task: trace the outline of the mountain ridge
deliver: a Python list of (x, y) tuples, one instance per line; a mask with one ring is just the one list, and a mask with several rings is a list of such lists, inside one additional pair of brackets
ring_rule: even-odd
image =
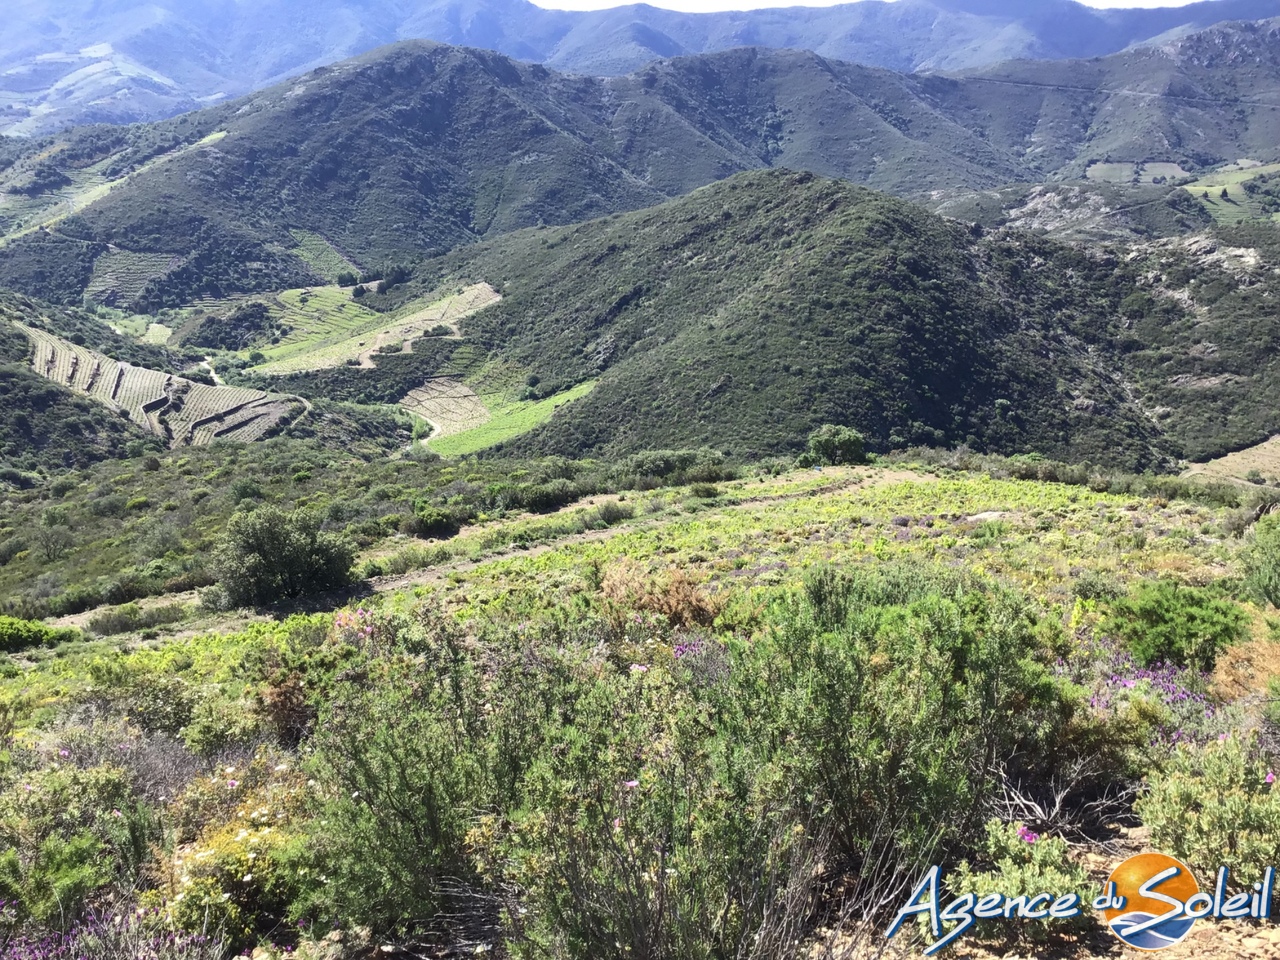
[[(541, 223), (562, 224), (647, 206), (743, 170), (777, 166), (809, 170), (916, 199), (1023, 182), (1080, 179), (1097, 163), (1158, 161), (1178, 175), (1244, 157), (1273, 160), (1280, 140), (1280, 20), (1219, 28), (1174, 42), (1174, 54), (1150, 47), (1089, 61), (1015, 63), (976, 73), (917, 76), (829, 60), (811, 52), (747, 48), (657, 62), (623, 78), (579, 78), (476, 49), (407, 40), (227, 104), (148, 126), (82, 128), (61, 137), (14, 146), (0, 185), (0, 284), (61, 302), (78, 303), (88, 288), (98, 289), (104, 253), (121, 249), (159, 262), (150, 281), (119, 304), (150, 310), (203, 298), (305, 285), (316, 277), (299, 255), (293, 230), (313, 233), (351, 262), (367, 269), (443, 252), (462, 243)], [(1255, 52), (1244, 67), (1202, 53), (1236, 44)], [(1259, 94), (1255, 104), (1239, 96), (1245, 85)]]
[(125, 2), (106, 9), (87, 0), (72, 0), (51, 11), (48, 0), (14, 0), (8, 42), (0, 41), (0, 132), (41, 133), (73, 123), (153, 120), (267, 87), (295, 75), (404, 39), (423, 39), (484, 48), (568, 72), (597, 75), (624, 75), (655, 59), (756, 45), (813, 50), (828, 58), (906, 71), (965, 69), (1015, 58), (1056, 59), (1100, 56), (1221, 22), (1280, 16), (1280, 0), (1213, 0), (1176, 8), (1100, 10), (1066, 0), (868, 0), (831, 7), (799, 7), (725, 13), (687, 14), (639, 4), (583, 13), (545, 9), (523, 0), (449, 0), (410, 7), (399, 0), (315, 0), (301, 12), (292, 0), (228, 5), (220, 0)]

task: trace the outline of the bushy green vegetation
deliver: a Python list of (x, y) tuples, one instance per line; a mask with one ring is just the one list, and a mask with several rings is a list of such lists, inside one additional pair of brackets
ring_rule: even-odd
[(1271, 770), (1276, 760), (1264, 752), (1253, 737), (1240, 733), (1198, 747), (1189, 745), (1177, 751), (1166, 766), (1149, 779), (1149, 786), (1136, 805), (1136, 811), (1151, 828), (1153, 844), (1207, 875), (1226, 865), (1240, 884), (1250, 884), (1261, 879), (1263, 867), (1280, 858), (1280, 793)]
[(1182, 667), (1189, 666), (1201, 671), (1211, 671), (1218, 654), (1229, 645), (1243, 639), (1248, 618), (1236, 604), (1214, 597), (1205, 590), (1182, 586), (1167, 579), (1142, 584), (1131, 596), (1116, 601), (1103, 628), (1125, 643), (1142, 666), (1167, 663)]
[(271, 505), (264, 505), (249, 511), (238, 512), (231, 518), (225, 534), (214, 546), (210, 566), (220, 592), (219, 602), (231, 606), (266, 605), (315, 593), (338, 589), (350, 583), (354, 552), (352, 545), (341, 537), (320, 531), (321, 517), (305, 512), (286, 513)]
[(1280, 608), (1280, 512), (1261, 518), (1254, 531), (1254, 537), (1245, 554), (1244, 565), (1246, 584), (1257, 600), (1274, 608)]
[[(1162, 568), (1196, 584), (1235, 557), (1223, 526), (1233, 508), (1149, 499), (1050, 482), (842, 467), (732, 479), (708, 452), (654, 451), (614, 465), (639, 487), (670, 476), (717, 478), (714, 501), (689, 488), (626, 494), (611, 537), (551, 530), (561, 516), (496, 520), (443, 546), (500, 534), (530, 548), (540, 523), (557, 550), (518, 549), (503, 558), (446, 549), (425, 593), (376, 596), (344, 609), (118, 650), (78, 646), (0, 681), (20, 750), (0, 785), (80, 798), (78, 820), (21, 827), (26, 927), (66, 923), (43, 907), (54, 889), (67, 905), (127, 888), (180, 931), (212, 923), (239, 947), (269, 940), (305, 949), (335, 924), (379, 939), (444, 946), (459, 932), (480, 929), (519, 957), (734, 956), (750, 944), (781, 960), (882, 887), (937, 861), (951, 867), (956, 892), (1093, 886), (1062, 840), (1105, 836), (1117, 809), (1098, 799), (1127, 794), (1145, 772), (1152, 786), (1137, 810), (1157, 829), (1185, 834), (1188, 862), (1211, 861), (1234, 836), (1265, 837), (1266, 747), (1253, 741), (1239, 785), (1257, 807), (1242, 822), (1188, 831), (1179, 819), (1200, 806), (1162, 797), (1171, 789), (1215, 789), (1183, 758), (1209, 756), (1237, 716), (1201, 692), (1184, 698), (1175, 683), (1204, 683), (1191, 671), (1155, 681), (1106, 641), (1105, 601), (1077, 599), (1081, 563), (1125, 587)], [(992, 823), (992, 803), (1015, 796), (1042, 814)], [(222, 478), (246, 507), (271, 487), (246, 476)], [(274, 518), (283, 530), (290, 514), (264, 506), (237, 513), (233, 527)], [(440, 521), (448, 502), (426, 495), (413, 508), (423, 523)], [(999, 538), (970, 537), (994, 510), (1002, 514)], [(427, 465), (441, 471), (496, 469), (498, 461)], [(60, 844), (56, 860), (27, 852), (30, 844)], [(109, 611), (127, 620), (149, 609)], [(168, 467), (147, 474), (158, 487)]]
[(6, 616), (0, 616), (0, 650), (9, 653), (16, 653), (35, 647), (50, 647), (57, 644), (75, 640), (79, 634), (73, 630), (52, 628), (40, 622), (24, 620)]

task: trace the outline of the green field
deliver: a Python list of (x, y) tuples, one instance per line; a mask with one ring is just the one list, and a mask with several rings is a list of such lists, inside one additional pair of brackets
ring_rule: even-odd
[(324, 237), (316, 233), (299, 229), (291, 229), (290, 233), (299, 244), (292, 252), (309, 264), (323, 278), (331, 283), (336, 283), (341, 273), (349, 272), (359, 276), (360, 270), (353, 264)]
[[(1261, 175), (1280, 172), (1280, 163), (1266, 165), (1246, 166), (1242, 168), (1240, 164), (1233, 164), (1211, 173), (1185, 186), (1188, 191), (1200, 201), (1219, 223), (1237, 223), (1244, 220), (1266, 217), (1258, 201), (1251, 197), (1242, 187), (1245, 182)], [(1223, 199), (1221, 195), (1225, 188), (1229, 198)], [(1273, 216), (1268, 219), (1280, 219)]]
[(1181, 179), (1191, 175), (1177, 163), (1163, 162), (1100, 162), (1091, 163), (1086, 172), (1086, 179), (1114, 183), (1152, 183), (1159, 179), (1163, 181)]
[(587, 395), (597, 384), (593, 379), (541, 401), (529, 402), (511, 402), (492, 396), (481, 395), (492, 416), (489, 421), (474, 429), (428, 442), (430, 449), (444, 456), (460, 456), (488, 448), (528, 432), (548, 420), (557, 408)]

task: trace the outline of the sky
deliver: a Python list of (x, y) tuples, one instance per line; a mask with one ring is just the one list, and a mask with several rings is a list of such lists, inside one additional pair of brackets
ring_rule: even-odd
[[(833, 6), (850, 0), (814, 0), (801, 4), (793, 0), (531, 0), (538, 5), (547, 8), (570, 10), (591, 10), (619, 6), (629, 2), (646, 2), (652, 6), (689, 12), (708, 12), (802, 5), (807, 6)], [(1087, 5), (1099, 8), (1147, 8), (1184, 6), (1198, 0), (1080, 0)]]

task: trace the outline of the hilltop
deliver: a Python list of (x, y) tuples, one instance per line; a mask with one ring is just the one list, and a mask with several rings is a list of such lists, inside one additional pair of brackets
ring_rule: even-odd
[(750, 45), (813, 50), (825, 57), (907, 72), (973, 68), (1012, 59), (1057, 59), (1101, 56), (1230, 20), (1254, 20), (1280, 15), (1278, 0), (1217, 0), (1168, 9), (1100, 10), (1065, 0), (873, 0), (822, 8), (767, 9), (743, 12), (688, 14), (637, 4), (590, 12), (549, 10), (521, 0), (441, 0), (404, 5), (393, 0), (276, 0), (228, 5), (210, 0), (127, 0), (107, 6), (76, 0), (51, 5), (50, 0), (17, 0), (7, 6), (6, 36), (0, 40), (0, 130), (35, 135), (71, 124), (154, 120), (267, 87), (287, 77), (404, 39), (419, 38), (488, 49), (567, 72), (598, 76), (627, 74), (658, 58), (701, 54)]
[[(1072, 178), (1117, 182), (1108, 203), (1128, 209), (1151, 203), (1133, 184), (1168, 186), (1230, 160), (1274, 160), (1280, 126), (1280, 26), (1238, 24), (1094, 61), (1011, 64), (972, 74), (914, 76), (828, 60), (813, 53), (752, 48), (662, 61), (629, 76), (603, 79), (570, 76), (477, 50), (410, 41), (327, 68), (239, 101), (156, 124), (126, 128), (92, 127), (24, 145), (8, 142), (0, 167), (0, 284), (60, 302), (78, 303), (85, 297), (148, 311), (234, 294), (300, 287), (332, 276), (333, 263), (369, 273), (524, 227), (563, 224), (645, 207), (743, 170), (782, 167), (808, 170), (939, 204), (965, 192)], [(1161, 236), (1196, 229), (1204, 219), (1184, 198), (1172, 198), (1136, 219), (1142, 232)], [(1132, 231), (1133, 224), (1108, 222), (1102, 231)]]

